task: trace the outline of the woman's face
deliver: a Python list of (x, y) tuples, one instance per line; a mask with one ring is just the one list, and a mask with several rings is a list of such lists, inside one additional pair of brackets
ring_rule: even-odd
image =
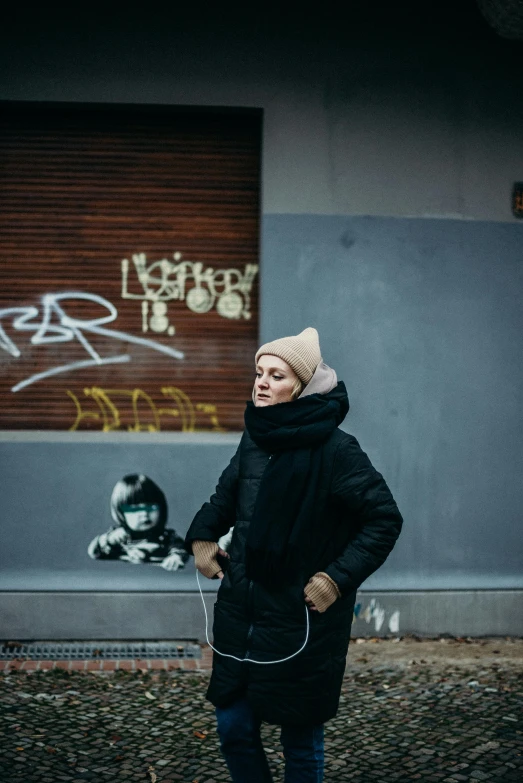
[(269, 354), (260, 356), (256, 369), (256, 376), (254, 386), (254, 403), (256, 407), (263, 407), (293, 400), (292, 399), (292, 392), (298, 378), (290, 366), (281, 358)]

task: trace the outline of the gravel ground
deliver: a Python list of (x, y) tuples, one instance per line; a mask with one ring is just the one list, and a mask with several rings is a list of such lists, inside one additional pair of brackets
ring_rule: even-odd
[[(416, 780), (426, 782), (496, 781), (500, 783), (523, 782), (523, 640), (356, 640), (352, 642), (338, 716), (326, 725), (326, 781), (361, 783)], [(217, 746), (213, 707), (203, 699), (209, 671), (154, 671), (78, 672), (55, 669), (48, 671), (6, 671), (0, 678), (0, 783), (67, 783), (118, 781), (213, 783), (230, 780)], [(275, 781), (282, 781), (284, 764), (277, 727), (263, 725), (263, 739)]]

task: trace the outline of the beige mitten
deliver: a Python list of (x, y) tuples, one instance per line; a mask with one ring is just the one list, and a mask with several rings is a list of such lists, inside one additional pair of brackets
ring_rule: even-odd
[(329, 575), (324, 572), (318, 572), (309, 580), (304, 589), (305, 594), (313, 603), (317, 610), (321, 613), (325, 611), (337, 598), (341, 597), (341, 593), (335, 581)]
[(219, 546), (216, 542), (204, 540), (194, 540), (192, 543), (192, 549), (195, 560), (195, 566), (201, 574), (210, 579), (214, 578), (222, 569), (216, 558), (219, 550)]

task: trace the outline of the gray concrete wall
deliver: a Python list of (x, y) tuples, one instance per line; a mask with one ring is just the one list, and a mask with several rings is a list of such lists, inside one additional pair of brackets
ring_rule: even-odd
[(469, 222), (311, 216), (265, 216), (263, 225), (264, 273), (262, 280), (261, 336), (264, 341), (314, 325), (320, 330), (324, 359), (334, 367), (347, 386), (352, 408), (343, 426), (354, 434), (387, 480), (405, 517), (404, 531), (386, 566), (366, 582), (366, 589), (439, 589), (523, 587), (523, 538), (521, 534), (523, 456), (523, 364), (521, 294), (523, 287), (523, 225)]
[[(110, 499), (114, 485), (126, 474), (146, 474), (164, 491), (168, 506), (167, 527), (184, 536), (195, 513), (214, 490), (218, 477), (238, 447), (239, 435), (169, 434), (95, 433), (0, 433), (0, 456), (7, 492), (2, 511), (2, 526), (4, 545), (0, 549), (0, 591), (150, 591), (197, 590), (192, 558), (186, 568), (171, 572), (155, 564), (134, 564), (117, 560), (96, 560), (89, 557), (87, 549), (93, 538), (105, 532), (114, 525), (110, 510)], [(216, 583), (204, 580), (206, 589), (216, 590)]]

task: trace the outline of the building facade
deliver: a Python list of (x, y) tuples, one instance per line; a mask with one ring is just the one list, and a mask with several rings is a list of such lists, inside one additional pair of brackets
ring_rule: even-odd
[[(272, 19), (171, 17), (35, 20), (25, 26), (16, 20), (3, 31), (0, 95), (6, 117), (15, 105), (63, 106), (176, 108), (183, 116), (211, 111), (234, 127), (249, 116), (259, 129), (258, 161), (248, 253), (222, 248), (212, 263), (252, 275), (219, 310), (213, 299), (214, 320), (184, 352), (194, 358), (184, 376), (173, 357), (171, 386), (193, 385), (201, 417), (192, 427), (181, 422), (192, 413), (176, 398), (170, 425), (133, 430), (124, 420), (102, 429), (110, 402), (90, 397), (91, 426), (39, 426), (34, 408), (29, 426), (10, 424), (12, 386), (4, 390), (4, 423), (0, 437), (4, 482), (0, 592), (0, 626), (4, 638), (33, 639), (203, 638), (203, 614), (192, 562), (176, 562), (176, 546), (125, 554), (112, 530), (118, 527), (110, 497), (123, 477), (144, 474), (162, 490), (170, 513), (165, 526), (181, 537), (239, 442), (243, 402), (251, 382), (250, 347), (312, 325), (319, 330), (324, 358), (346, 383), (352, 407), (345, 424), (387, 479), (405, 519), (404, 532), (386, 564), (362, 586), (354, 629), (357, 634), (407, 633), (473, 635), (522, 634), (523, 546), (521, 537), (523, 368), (521, 346), (523, 271), (523, 223), (518, 218), (513, 186), (523, 180), (523, 110), (518, 73), (522, 42), (502, 39), (474, 12), (459, 17), (372, 19), (370, 12), (354, 14), (349, 28), (324, 12), (318, 18)], [(13, 295), (2, 304), (3, 375), (11, 372), (27, 336), (14, 326), (12, 307), (31, 308), (7, 245), (0, 263)], [(166, 312), (152, 294), (135, 303), (138, 326), (124, 332), (170, 345)], [(141, 238), (123, 229), (112, 256), (121, 276), (124, 253), (141, 252)], [(84, 382), (90, 388), (124, 390), (122, 378), (96, 366)], [(167, 232), (159, 238), (158, 253), (187, 253)], [(13, 247), (24, 238), (7, 206), (3, 224), (13, 231)], [(201, 315), (202, 301), (194, 293), (186, 321)], [(212, 236), (198, 258), (210, 267), (214, 246)], [(171, 324), (184, 343), (184, 320), (177, 314)], [(138, 356), (125, 390), (137, 389), (132, 374), (142, 366)], [(205, 584), (207, 600), (212, 604), (216, 583)], [(229, 371), (218, 379), (213, 369), (224, 362)], [(249, 304), (253, 306), (251, 322), (239, 312)], [(202, 366), (207, 374), (200, 392), (197, 381)], [(197, 243), (204, 227), (187, 238)], [(231, 221), (243, 220), (239, 206)], [(245, 329), (237, 346), (229, 343)]]

